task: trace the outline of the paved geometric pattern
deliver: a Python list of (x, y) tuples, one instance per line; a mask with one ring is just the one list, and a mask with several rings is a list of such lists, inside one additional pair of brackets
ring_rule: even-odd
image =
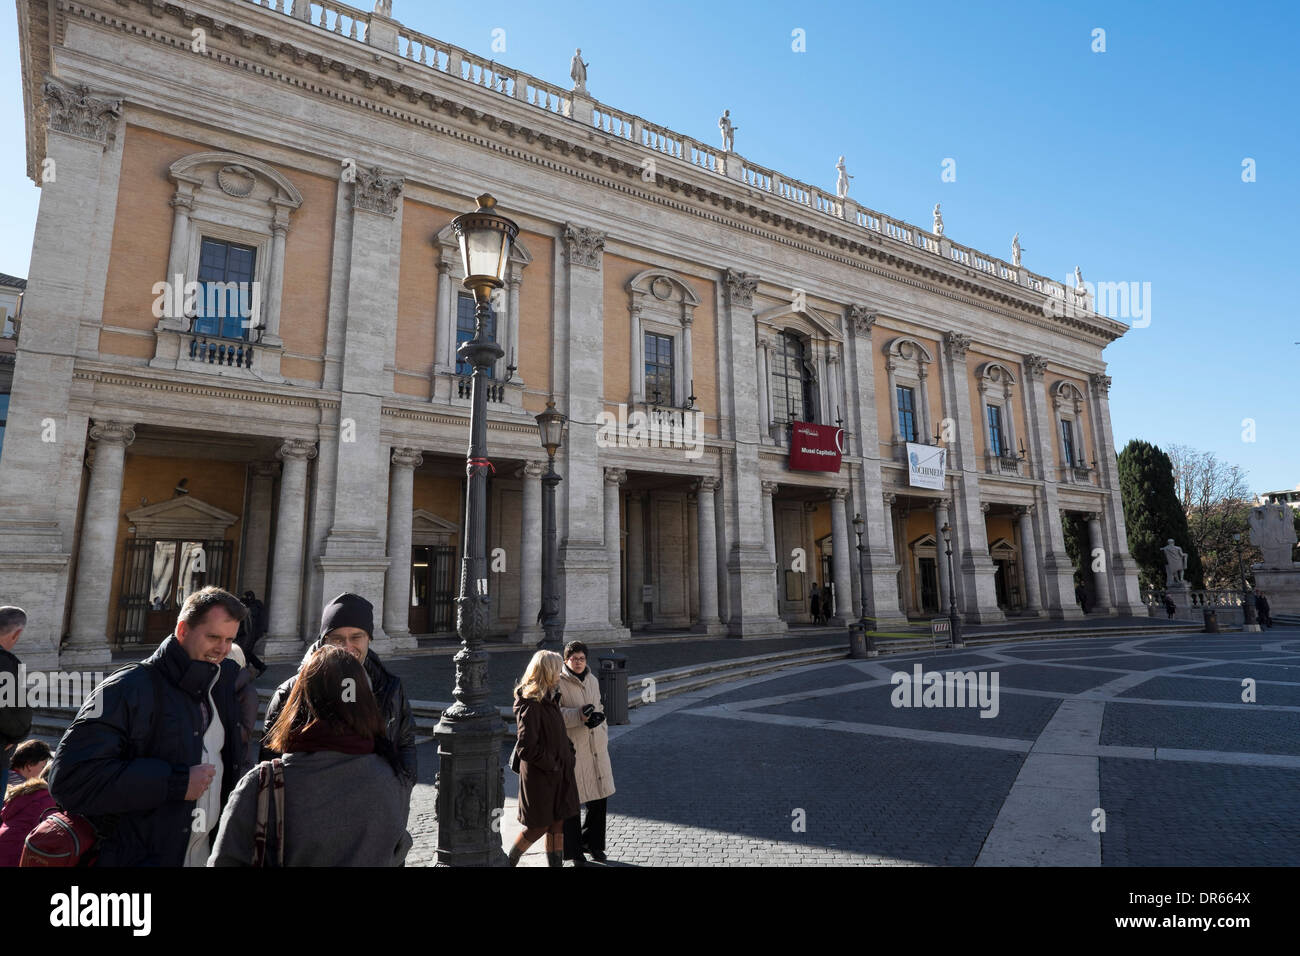
[[(1276, 865), (1300, 863), (1300, 631), (1276, 629), (1264, 633), (1075, 639), (812, 665), (728, 684), (636, 709), (630, 725), (611, 729), (611, 753), (618, 792), (610, 799), (609, 865)], [(910, 674), (918, 662), (923, 672), (974, 671), (997, 677), (996, 716), (980, 717), (980, 706), (894, 707), (895, 672)], [(409, 863), (425, 862), (433, 856), (432, 786), (419, 785), (410, 822), (417, 843)], [(517, 831), (512, 798), (502, 831), (507, 844)], [(435, 756), (422, 748), (420, 758), (430, 784)], [(1242, 702), (1244, 679), (1255, 681), (1255, 703)], [(545, 864), (538, 846), (524, 864)], [(508, 790), (518, 780), (506, 771)]]

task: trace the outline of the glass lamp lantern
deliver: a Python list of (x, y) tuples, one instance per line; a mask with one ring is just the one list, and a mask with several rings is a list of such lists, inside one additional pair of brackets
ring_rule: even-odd
[(464, 285), (475, 292), (476, 298), (487, 298), (491, 290), (504, 285), (511, 247), (518, 234), (518, 224), (496, 213), (496, 199), (486, 192), (477, 198), (478, 208), (473, 212), (456, 217), (451, 224), (458, 239), (465, 276)]

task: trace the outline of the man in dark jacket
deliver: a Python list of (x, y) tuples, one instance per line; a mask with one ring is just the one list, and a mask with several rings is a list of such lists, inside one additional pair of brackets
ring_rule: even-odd
[(225, 798), (238, 782), (240, 740), (234, 687), (238, 666), (226, 658), (246, 610), (235, 596), (213, 586), (191, 594), (181, 609), (175, 630), (144, 663), (117, 670), (88, 698), (60, 741), (48, 775), (51, 794), (63, 809), (90, 818), (100, 834), (99, 866), (168, 866), (204, 865)]
[(254, 669), (255, 677), (266, 671), (266, 666), (255, 652), (256, 646), (265, 635), (266, 631), (265, 610), (263, 603), (257, 599), (253, 591), (249, 590), (244, 593), (242, 601), (248, 612), (240, 626), (240, 630), (235, 642), (243, 652), (246, 663)]
[(32, 708), (19, 705), (19, 701), (25, 699), (25, 692), (20, 687), (20, 661), (12, 652), (26, 626), (27, 616), (22, 609), (12, 606), (0, 607), (0, 806), (3, 806), (5, 789), (8, 783), (10, 759), (13, 748), (27, 737), (32, 723)]
[[(362, 663), (386, 725), (388, 739), (401, 760), (403, 782), (409, 789), (415, 785), (417, 770), (414, 723), (409, 703), (399, 678), (385, 668), (380, 659), (370, 648), (373, 631), (373, 605), (357, 594), (343, 593), (331, 601), (322, 612), (320, 638), (309, 646), (300, 664), (300, 668), (323, 643), (332, 643), (342, 647)], [(296, 674), (278, 687), (267, 708), (264, 724), (264, 742), (288, 699), (297, 678)], [(278, 756), (263, 743), (262, 760)]]

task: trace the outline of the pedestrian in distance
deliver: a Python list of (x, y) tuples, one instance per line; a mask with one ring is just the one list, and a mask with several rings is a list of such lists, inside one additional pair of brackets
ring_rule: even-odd
[(246, 661), (244, 652), (236, 642), (230, 649), (229, 658), (240, 668), (236, 676), (235, 691), (238, 708), (238, 726), (241, 748), (238, 772), (240, 777), (257, 763), (260, 750), (261, 736), (257, 730), (259, 700), (255, 683), (259, 673)]
[(17, 867), (21, 858), (26, 837), (48, 811), (56, 806), (45, 778), (51, 756), (50, 747), (41, 740), (31, 739), (18, 745), (13, 754), (12, 765), (22, 779), (21, 783), (8, 787), (3, 808), (0, 812), (0, 867)]
[(304, 664), (268, 734), (270, 746), (284, 757), (272, 761), (260, 764), (241, 779), (226, 806), (208, 866), (367, 867), (401, 867), (413, 841), (405, 826), (411, 793), (400, 756), (390, 742), (385, 723), (362, 663), (342, 647), (326, 644), (317, 648)]
[[(0, 807), (4, 802), (9, 777), (10, 759), (15, 747), (28, 736), (32, 721), (32, 709), (14, 702), (0, 702)], [(27, 615), (22, 609), (14, 606), (0, 607), (0, 673), (7, 674), (11, 687), (18, 687), (20, 659), (12, 653), (27, 623)]]
[(508, 853), (510, 866), (516, 866), (528, 848), (544, 835), (548, 867), (563, 867), (564, 822), (579, 812), (578, 792), (575, 777), (575, 750), (567, 732), (558, 701), (563, 658), (556, 652), (543, 650), (535, 653), (515, 690), (514, 712), (517, 725), (516, 752), (520, 776), (518, 810), (518, 820), (525, 827)]
[(1270, 608), (1269, 603), (1265, 595), (1261, 592), (1256, 592), (1255, 598), (1258, 623), (1265, 629), (1271, 628), (1272, 624)]
[(213, 586), (191, 593), (183, 603), (175, 629), (144, 662), (116, 670), (90, 694), (58, 745), (49, 772), (49, 788), (62, 810), (88, 818), (99, 835), (97, 866), (203, 866), (208, 858), (211, 832), (220, 818), (222, 805), (239, 778), (241, 748), (235, 686), (239, 667), (227, 657), (247, 608), (234, 595)]
[(1082, 583), (1077, 583), (1075, 589), (1075, 596), (1076, 600), (1084, 614), (1088, 613), (1087, 592)]
[(266, 670), (266, 666), (255, 652), (256, 645), (265, 636), (267, 627), (265, 607), (261, 601), (257, 599), (253, 591), (246, 590), (241, 601), (249, 611), (242, 624), (235, 643), (242, 649), (245, 661), (255, 669), (255, 678)]
[[(320, 638), (309, 646), (300, 666), (300, 670), (321, 645), (330, 644), (343, 648), (361, 663), (384, 720), (388, 736), (401, 760), (405, 782), (412, 789), (417, 779), (417, 768), (414, 719), (400, 678), (388, 670), (370, 646), (374, 629), (373, 604), (357, 594), (343, 592), (323, 608), (320, 627)], [(296, 674), (277, 688), (266, 710), (265, 727), (268, 732), (275, 723), (297, 680)], [(261, 756), (265, 761), (279, 755), (264, 734)]]
[(821, 601), (821, 622), (826, 625), (832, 616), (834, 607), (834, 596), (833, 583), (828, 581), (822, 588)]
[(575, 751), (575, 774), (579, 803), (586, 805), (586, 821), (582, 822), (578, 813), (564, 821), (564, 859), (572, 859), (577, 866), (585, 865), (584, 851), (600, 862), (606, 862), (605, 844), (607, 800), (615, 791), (608, 748), (608, 734), (598, 680), (587, 665), (588, 649), (582, 641), (570, 641), (564, 648), (564, 664), (560, 681), (560, 708), (568, 735)]
[(1170, 595), (1166, 594), (1164, 600), (1164, 606), (1167, 613), (1168, 619), (1172, 620), (1177, 612), (1177, 606)]
[(820, 623), (821, 615), (821, 595), (819, 585), (814, 581), (811, 586), (810, 591), (810, 616), (814, 624)]

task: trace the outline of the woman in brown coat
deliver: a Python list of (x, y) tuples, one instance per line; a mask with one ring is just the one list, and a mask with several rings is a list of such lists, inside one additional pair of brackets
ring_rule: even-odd
[(578, 794), (574, 773), (575, 757), (556, 698), (563, 661), (555, 651), (538, 651), (532, 658), (522, 679), (516, 687), (514, 710), (518, 731), (516, 750), (520, 763), (519, 809), (518, 818), (525, 828), (509, 852), (510, 865), (515, 866), (529, 846), (545, 835), (548, 866), (563, 866), (563, 829), (565, 820), (579, 812)]

